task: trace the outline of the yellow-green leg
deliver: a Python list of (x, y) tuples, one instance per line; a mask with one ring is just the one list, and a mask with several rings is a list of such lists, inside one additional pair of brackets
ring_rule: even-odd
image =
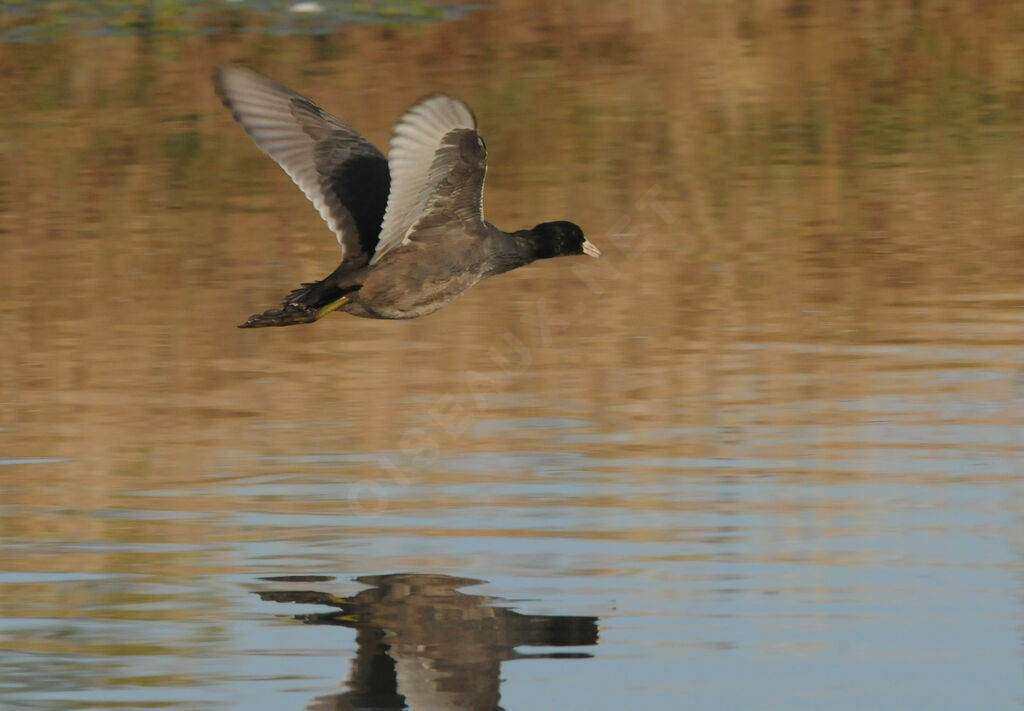
[(314, 320), (318, 320), (348, 303), (348, 296), (344, 296), (336, 300), (321, 308), (316, 312)]

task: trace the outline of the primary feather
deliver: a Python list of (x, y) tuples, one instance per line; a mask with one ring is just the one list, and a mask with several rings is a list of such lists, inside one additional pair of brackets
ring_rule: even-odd
[(258, 146), (278, 163), (300, 188), (338, 238), (344, 259), (369, 259), (375, 250), (390, 184), (388, 165), (383, 155), (354, 129), (322, 109), (309, 99), (255, 72), (239, 67), (219, 67), (214, 74), (215, 89), (224, 103)]

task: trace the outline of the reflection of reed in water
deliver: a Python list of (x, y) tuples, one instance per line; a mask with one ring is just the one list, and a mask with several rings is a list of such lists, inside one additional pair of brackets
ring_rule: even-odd
[(355, 629), (358, 646), (347, 685), (351, 689), (341, 694), (318, 698), (308, 707), (317, 711), (356, 709), (413, 709), (417, 711), (485, 711), (499, 709), (500, 662), (526, 658), (586, 658), (592, 655), (581, 653), (521, 654), (515, 650), (520, 646), (580, 646), (597, 644), (597, 617), (524, 615), (503, 607), (493, 607), (495, 598), (463, 594), (456, 589), (484, 581), (421, 573), (358, 577), (359, 582), (374, 586), (345, 599), (316, 591), (267, 591), (258, 593), (263, 600), (326, 605), (337, 609), (332, 612), (299, 615), (295, 618), (311, 624), (339, 625)]

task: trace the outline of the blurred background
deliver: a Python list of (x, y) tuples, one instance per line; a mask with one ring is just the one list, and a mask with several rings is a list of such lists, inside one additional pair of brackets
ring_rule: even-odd
[[(404, 0), (60, 2), (6, 0), (0, 7), (0, 699), (3, 709), (615, 709), (623, 707), (722, 709), (1021, 708), (1024, 694), (1024, 4), (976, 0), (722, 0), (509, 0), (465, 6)], [(336, 240), (288, 177), (251, 143), (211, 91), (210, 70), (221, 62), (250, 66), (310, 97), (385, 150), (393, 121), (423, 93), (451, 91), (473, 106), (490, 151), (484, 215), (507, 231), (561, 218), (579, 222), (605, 258), (549, 260), (484, 283), (437, 314), (405, 323), (332, 316), (313, 326), (238, 331), (234, 326), (337, 266)]]

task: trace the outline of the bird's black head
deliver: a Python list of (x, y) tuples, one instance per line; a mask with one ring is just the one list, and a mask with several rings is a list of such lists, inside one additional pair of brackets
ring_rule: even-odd
[(581, 228), (572, 222), (563, 221), (541, 223), (530, 230), (535, 242), (536, 255), (537, 259), (583, 254), (587, 254), (593, 257), (600, 257), (600, 251), (590, 242), (585, 237)]

